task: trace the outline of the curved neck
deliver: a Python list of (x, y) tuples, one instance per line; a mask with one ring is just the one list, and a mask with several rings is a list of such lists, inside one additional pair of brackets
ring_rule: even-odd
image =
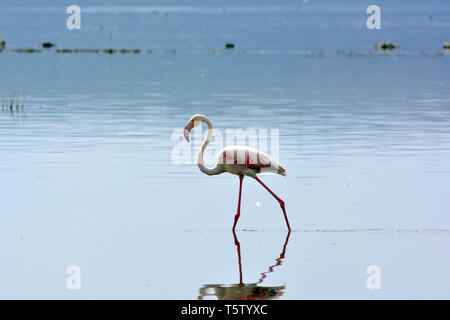
[(198, 160), (198, 166), (200, 170), (204, 173), (208, 175), (214, 175), (222, 173), (223, 171), (222, 165), (220, 165), (216, 162), (215, 166), (213, 168), (209, 168), (204, 165), (204, 159), (203, 155), (206, 148), (210, 142), (211, 141), (213, 128), (211, 121), (207, 118), (206, 117), (202, 117), (199, 119), (195, 121), (201, 121), (205, 122), (208, 126), (208, 130), (207, 135), (204, 141), (200, 153), (199, 151)]

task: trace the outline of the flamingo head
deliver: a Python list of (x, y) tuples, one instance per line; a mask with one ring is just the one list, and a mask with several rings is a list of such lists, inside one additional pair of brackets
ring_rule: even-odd
[(191, 117), (191, 118), (185, 126), (184, 129), (183, 133), (186, 140), (188, 142), (190, 141), (189, 137), (192, 129), (193, 128), (199, 125), (200, 125), (203, 120), (203, 118), (207, 118), (205, 116), (198, 114), (195, 115)]

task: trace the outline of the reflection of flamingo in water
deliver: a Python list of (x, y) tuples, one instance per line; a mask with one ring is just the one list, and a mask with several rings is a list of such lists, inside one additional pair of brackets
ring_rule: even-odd
[(192, 128), (204, 122), (208, 125), (208, 132), (198, 157), (198, 165), (200, 170), (207, 175), (215, 175), (227, 172), (238, 175), (240, 180), (239, 191), (238, 206), (233, 225), (233, 231), (234, 231), (240, 215), (240, 210), (242, 183), (244, 176), (248, 176), (257, 180), (279, 203), (283, 212), (286, 223), (289, 231), (291, 230), (286, 213), (284, 201), (268, 188), (257, 176), (258, 173), (265, 172), (275, 173), (286, 176), (286, 170), (264, 153), (258, 150), (249, 147), (241, 146), (230, 146), (223, 149), (219, 152), (215, 166), (211, 168), (206, 167), (203, 163), (203, 154), (212, 137), (212, 133), (213, 127), (211, 122), (206, 116), (199, 114), (195, 114), (188, 122), (184, 128), (184, 137), (189, 143), (189, 136)]
[(197, 299), (202, 300), (210, 298), (214, 298), (220, 300), (256, 300), (275, 299), (281, 296), (286, 286), (278, 286), (268, 287), (260, 286), (269, 273), (273, 273), (275, 266), (280, 266), (285, 256), (287, 246), (290, 235), (290, 231), (288, 230), (281, 254), (276, 260), (276, 264), (270, 266), (266, 272), (261, 273), (261, 277), (257, 283), (244, 284), (243, 281), (241, 259), (240, 244), (234, 231), (233, 234), (238, 256), (239, 274), (239, 284), (226, 285), (214, 284), (210, 284), (202, 286), (199, 291), (200, 295)]

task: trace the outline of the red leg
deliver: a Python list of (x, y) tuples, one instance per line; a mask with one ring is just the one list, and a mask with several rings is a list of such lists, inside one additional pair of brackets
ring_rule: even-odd
[(274, 265), (270, 266), (268, 271), (266, 272), (261, 273), (261, 277), (259, 281), (257, 283), (259, 284), (263, 282), (267, 275), (268, 274), (272, 272), (273, 272), (274, 268), (281, 265), (282, 264), (282, 260), (285, 258), (285, 254), (289, 238), (291, 231), (289, 230), (287, 234), (283, 248), (281, 253), (278, 259), (276, 259), (277, 263)]
[(254, 178), (278, 201), (282, 209), (286, 222), (287, 226), (289, 231), (291, 231), (286, 212), (285, 207), (284, 201), (281, 199), (273, 192), (257, 177)]
[(238, 206), (236, 215), (235, 216), (234, 222), (232, 230), (234, 231), (238, 220), (240, 215), (240, 210), (241, 198), (241, 194), (242, 186), (243, 176), (239, 176), (240, 181), (239, 190)]
[(239, 273), (240, 283), (241, 285), (243, 282), (242, 272), (241, 259), (240, 244), (237, 238), (235, 231), (233, 229), (233, 234), (236, 247), (238, 256)]

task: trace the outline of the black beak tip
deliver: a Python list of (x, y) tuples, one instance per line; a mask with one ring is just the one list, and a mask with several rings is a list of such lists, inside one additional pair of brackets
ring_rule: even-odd
[(190, 132), (189, 131), (185, 129), (184, 132), (184, 137), (188, 143), (189, 141), (190, 143), (189, 134)]

